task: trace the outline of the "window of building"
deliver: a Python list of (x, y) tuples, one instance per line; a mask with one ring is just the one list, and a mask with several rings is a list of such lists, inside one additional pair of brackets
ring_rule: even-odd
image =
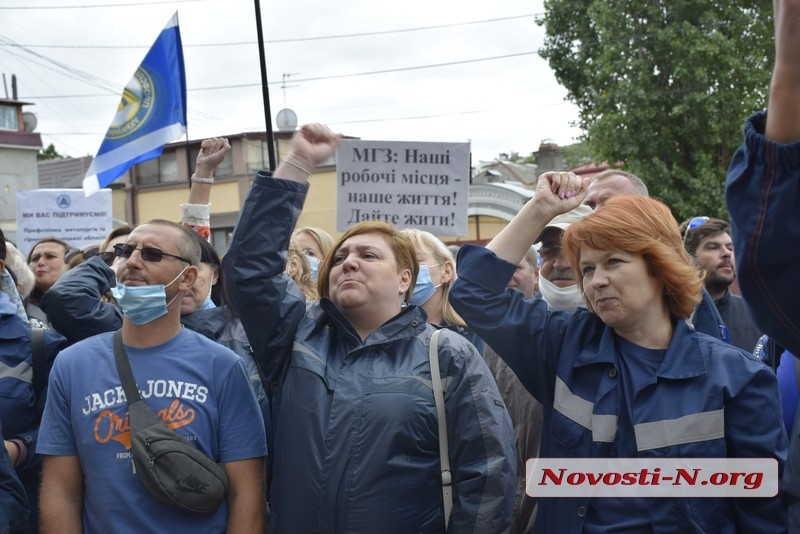
[(160, 157), (142, 162), (136, 165), (133, 172), (136, 180), (136, 184), (140, 186), (153, 185), (164, 183), (173, 183), (178, 181), (178, 170), (176, 152), (170, 152), (168, 153), (163, 153)]
[(246, 171), (247, 175), (254, 175), (257, 171), (268, 168), (268, 144), (265, 140), (247, 139), (244, 144)]
[(18, 110), (16, 106), (0, 105), (0, 129), (4, 130), (19, 131), (18, 114)]
[(223, 257), (227, 251), (231, 241), (234, 229), (232, 228), (211, 228), (211, 242), (215, 250), (220, 257)]

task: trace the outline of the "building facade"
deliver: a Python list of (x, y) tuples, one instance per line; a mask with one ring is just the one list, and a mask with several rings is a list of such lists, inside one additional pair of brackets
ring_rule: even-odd
[(14, 240), (16, 236), (16, 227), (17, 207), (16, 196), (17, 190), (34, 189), (38, 187), (37, 153), (43, 148), (40, 134), (32, 132), (35, 128), (35, 116), (23, 111), (23, 107), (31, 104), (13, 99), (0, 99), (0, 226), (8, 239)]

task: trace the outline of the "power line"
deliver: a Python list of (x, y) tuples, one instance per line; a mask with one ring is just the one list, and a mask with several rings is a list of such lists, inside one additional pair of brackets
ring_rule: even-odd
[[(373, 75), (424, 69), (435, 68), (480, 62), (498, 60), (536, 54), (539, 52), (533, 51), (505, 55), (433, 64), (397, 68), (336, 75), (301, 78), (293, 79), (293, 82), (307, 82), (352, 77)], [(243, 88), (261, 86), (260, 82), (256, 83), (238, 84), (195, 88), (187, 89), (190, 91), (202, 91)], [(36, 96), (37, 99), (76, 98), (84, 98), (104, 96), (111, 96), (107, 94), (82, 94), (80, 95), (56, 95)], [(282, 81), (269, 82), (269, 85), (279, 85), (283, 83)]]
[[(265, 43), (274, 44), (350, 38), (413, 32), (489, 23), (533, 17), (539, 14), (524, 14), (519, 15), (497, 18), (438, 25), (397, 29), (381, 31), (308, 37), (266, 40)], [(18, 45), (30, 48), (86, 49), (147, 49), (152, 45), (46, 45), (33, 44), (31, 45)], [(205, 47), (240, 46), (257, 44), (256, 41), (237, 41), (239, 42), (219, 43), (183, 44), (184, 48)], [(188, 2), (197, 0), (184, 0)]]
[(163, 0), (161, 1), (140, 2), (134, 3), (104, 4), (73, 5), (39, 6), (0, 6), (0, 10), (47, 10), (70, 9), (84, 9), (99, 8), (122, 7), (136, 7), (146, 5), (158, 5), (193, 2), (198, 2), (204, 0)]

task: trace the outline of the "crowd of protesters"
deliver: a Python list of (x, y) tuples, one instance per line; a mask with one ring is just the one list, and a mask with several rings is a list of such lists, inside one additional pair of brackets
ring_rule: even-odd
[[(215, 170), (231, 149), (226, 138), (203, 141), (180, 222), (158, 220), (113, 230), (103, 242), (82, 251), (53, 236), (37, 241), (26, 258), (0, 234), (0, 479), (0, 533), (147, 532), (316, 533), (417, 532), (800, 532), (800, 427), (797, 423), (800, 342), (797, 253), (800, 223), (800, 0), (775, 0), (776, 57), (767, 110), (746, 120), (744, 141), (731, 163), (725, 189), (730, 222), (698, 214), (678, 224), (667, 205), (648, 196), (646, 179), (615, 168), (590, 179), (566, 171), (541, 174), (532, 197), (486, 247), (466, 244), (454, 251), (432, 233), (371, 221), (357, 223), (336, 239), (320, 228), (296, 227), (315, 167), (332, 156), (341, 138), (323, 124), (299, 128), (278, 168), (255, 176), (227, 253), (221, 258), (209, 241), (210, 198)], [(727, 459), (771, 460), (774, 492), (753, 497), (714, 494), (652, 495), (645, 491), (614, 494), (535, 495), (526, 472), (535, 458), (559, 460), (565, 470), (578, 461), (638, 460), (640, 465)], [(171, 428), (225, 470), (226, 496), (211, 512), (198, 513), (154, 499), (134, 466), (128, 404), (117, 368), (119, 346), (127, 355), (141, 398)]]

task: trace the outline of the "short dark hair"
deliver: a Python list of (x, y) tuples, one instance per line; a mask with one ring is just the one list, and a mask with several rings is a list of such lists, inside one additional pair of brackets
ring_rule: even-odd
[(6, 248), (6, 243), (3, 231), (0, 228), (0, 261), (5, 261), (7, 251)]
[(190, 265), (196, 266), (200, 263), (201, 253), (200, 245), (195, 237), (196, 233), (175, 222), (163, 219), (154, 219), (142, 224), (144, 225), (148, 224), (169, 227), (174, 229), (179, 233), (179, 237), (175, 243), (180, 256), (189, 261)]
[(730, 234), (730, 228), (729, 223), (721, 219), (709, 218), (701, 224), (687, 231), (687, 228), (692, 220), (697, 218), (693, 217), (682, 222), (679, 228), (683, 239), (684, 247), (689, 255), (694, 257), (701, 241), (708, 236), (714, 236), (722, 233), (726, 233)]

